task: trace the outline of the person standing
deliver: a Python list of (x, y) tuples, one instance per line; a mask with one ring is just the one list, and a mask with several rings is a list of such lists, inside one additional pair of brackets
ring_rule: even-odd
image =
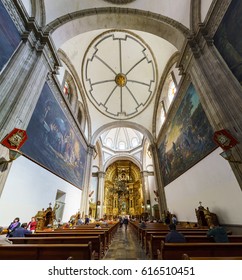
[(129, 221), (127, 216), (125, 216), (123, 220), (123, 223), (125, 227), (125, 230), (127, 230), (128, 224)]

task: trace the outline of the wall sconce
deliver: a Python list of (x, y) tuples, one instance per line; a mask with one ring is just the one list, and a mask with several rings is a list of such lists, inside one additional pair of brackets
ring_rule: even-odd
[(226, 150), (219, 154), (223, 157), (223, 158), (231, 163), (233, 163), (242, 164), (242, 163), (241, 161), (233, 160), (232, 152), (231, 149), (227, 149), (229, 150)]
[(0, 165), (7, 164), (15, 160), (16, 159), (21, 155), (23, 154), (19, 151), (17, 150), (9, 150), (9, 160), (7, 160), (3, 158), (0, 159)]

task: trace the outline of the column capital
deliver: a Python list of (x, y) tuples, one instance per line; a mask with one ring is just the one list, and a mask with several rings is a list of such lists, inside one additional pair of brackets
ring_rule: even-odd
[(97, 174), (98, 174), (98, 178), (104, 178), (106, 174), (106, 172), (100, 171), (98, 171)]

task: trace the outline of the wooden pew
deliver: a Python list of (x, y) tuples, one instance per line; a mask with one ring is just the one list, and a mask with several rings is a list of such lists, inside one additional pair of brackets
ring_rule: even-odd
[(0, 260), (65, 260), (69, 259), (78, 260), (90, 260), (94, 259), (92, 249), (91, 242), (87, 244), (18, 244), (4, 245), (0, 246)]
[(32, 234), (27, 234), (26, 237), (31, 237), (29, 238), (38, 237), (69, 237), (74, 236), (78, 237), (85, 236), (100, 236), (103, 247), (102, 249), (103, 253), (104, 254), (108, 248), (107, 233), (106, 231), (95, 230), (89, 231), (77, 231), (67, 230), (69, 231), (59, 232), (54, 231), (44, 232), (39, 232)]
[(186, 254), (183, 254), (182, 259), (185, 260), (242, 260), (242, 256), (234, 257), (226, 256), (228, 257), (191, 257)]
[[(148, 250), (149, 245), (148, 244), (150, 240), (151, 235), (160, 235), (164, 236), (170, 232), (168, 231), (151, 230), (144, 230), (143, 233), (143, 235), (141, 243), (142, 248), (144, 248), (145, 252), (148, 253), (149, 248)], [(207, 231), (205, 230), (181, 230), (183, 231), (178, 231), (181, 232), (183, 235), (188, 236), (186, 235), (200, 236), (204, 236), (206, 239), (206, 235)]]
[(98, 236), (72, 236), (62, 237), (64, 236), (58, 237), (33, 237), (35, 236), (29, 237), (20, 237), (10, 238), (8, 239), (14, 243), (12, 244), (86, 244), (90, 242), (91, 242), (92, 246), (92, 250), (95, 251), (94, 259), (101, 259), (103, 256), (103, 248), (101, 240), (101, 238), (98, 234)]
[[(157, 259), (157, 250), (159, 250), (161, 241), (165, 241), (165, 235), (151, 235), (148, 244), (148, 250), (147, 254), (148, 254), (150, 259)], [(214, 243), (215, 242), (213, 238), (201, 235), (200, 236), (198, 235), (185, 235), (188, 244), (189, 243), (206, 243), (210, 242)], [(242, 244), (242, 235), (229, 235), (228, 237), (230, 242), (234, 243), (235, 242), (241, 242)]]
[[(160, 245), (162, 240), (163, 241), (165, 242), (165, 235), (151, 235), (148, 244), (148, 251), (147, 253), (150, 259), (157, 259), (158, 255), (156, 250), (160, 250)], [(206, 243), (210, 242), (214, 243), (215, 242), (213, 238), (211, 237), (195, 235), (185, 235), (187, 243)], [(234, 243), (235, 242), (242, 243), (242, 235), (230, 235), (232, 236), (228, 236), (230, 242)]]
[(161, 241), (161, 248), (159, 253), (158, 251), (158, 259), (169, 260), (181, 260), (183, 255), (186, 254), (192, 257), (238, 257), (242, 256), (242, 242), (226, 243), (211, 243), (213, 242), (207, 243), (166, 243), (163, 241)]

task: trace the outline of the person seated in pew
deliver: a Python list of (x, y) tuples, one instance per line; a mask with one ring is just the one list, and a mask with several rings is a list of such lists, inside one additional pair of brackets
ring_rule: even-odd
[(172, 224), (169, 225), (170, 232), (166, 235), (165, 240), (165, 242), (170, 243), (182, 243), (186, 242), (185, 236), (181, 233), (176, 230), (176, 225), (172, 223)]
[(8, 230), (7, 237), (12, 237), (13, 232), (18, 228), (20, 227), (21, 223), (20, 224), (20, 220), (18, 217), (14, 219), (12, 223), (11, 221), (11, 223), (7, 229)]
[(77, 221), (76, 225), (79, 226), (84, 224), (84, 222), (82, 218), (80, 217)]
[(28, 223), (27, 228), (34, 233), (36, 229), (37, 225), (37, 222), (35, 217), (32, 217), (30, 222)]
[(140, 228), (147, 228), (146, 222), (145, 221), (141, 221), (139, 225)]
[(224, 243), (229, 242), (228, 236), (226, 231), (223, 227), (219, 226), (216, 226), (212, 224), (210, 227), (210, 228), (207, 233), (208, 238), (209, 237), (213, 237), (215, 242), (220, 243)]
[(99, 223), (98, 222), (94, 228), (100, 229), (101, 227)]
[(25, 237), (25, 234), (32, 234), (32, 231), (28, 230), (27, 227), (28, 226), (27, 223), (22, 223), (21, 227), (17, 228), (12, 234), (12, 237)]

